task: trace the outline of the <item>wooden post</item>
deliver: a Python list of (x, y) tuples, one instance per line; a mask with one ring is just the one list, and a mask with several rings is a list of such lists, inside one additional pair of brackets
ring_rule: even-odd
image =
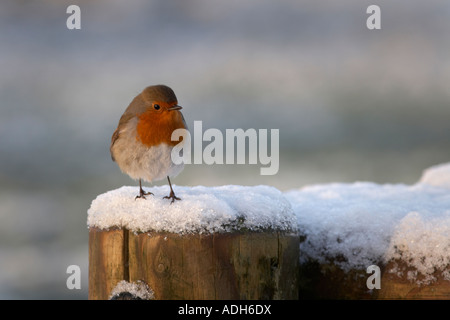
[(124, 280), (132, 282), (140, 280), (146, 283), (154, 292), (155, 299), (298, 299), (298, 282), (299, 240), (297, 235), (273, 231), (261, 232), (243, 232), (181, 235), (162, 232), (140, 233), (136, 234), (125, 229), (105, 230), (90, 227), (89, 238), (89, 299), (108, 299), (112, 290), (119, 281)]
[(373, 290), (368, 290), (366, 283), (368, 275), (365, 270), (360, 270), (356, 269), (345, 271), (333, 263), (319, 263), (315, 261), (311, 261), (305, 263), (300, 266), (300, 271), (299, 298), (309, 300), (313, 299), (338, 300), (350, 300), (373, 299)]
[(126, 250), (126, 235), (127, 231), (120, 229), (114, 229), (107, 232), (101, 232), (95, 229), (90, 229), (89, 234), (89, 299), (97, 297), (107, 299), (111, 291), (118, 282), (127, 278), (127, 264), (124, 262), (127, 255)]
[[(409, 266), (403, 261), (394, 260), (389, 262), (383, 269), (381, 277), (381, 290), (377, 290), (376, 299), (397, 299), (420, 300), (450, 300), (450, 281), (444, 277), (443, 273), (439, 271), (435, 271), (433, 275), (434, 279), (432, 281), (421, 283), (417, 283), (417, 281), (424, 281), (423, 276), (418, 275), (416, 281), (412, 281), (408, 276), (409, 272), (417, 275), (417, 271), (414, 267)], [(391, 272), (392, 269), (403, 270), (399, 273)]]
[[(338, 299), (359, 300), (363, 299), (396, 300), (406, 299), (425, 300), (446, 300), (450, 299), (450, 281), (445, 279), (444, 275), (440, 272), (436, 271), (433, 275), (435, 279), (427, 283), (417, 283), (424, 278), (420, 276), (415, 280), (409, 279), (409, 273), (416, 274), (417, 270), (406, 263), (402, 261), (391, 261), (385, 265), (379, 262), (381, 284), (379, 289), (374, 288), (369, 290), (367, 286), (367, 280), (372, 274), (368, 273), (363, 269), (354, 269), (345, 271), (333, 263), (327, 263), (309, 262), (301, 265), (300, 270), (299, 299)], [(390, 272), (393, 268), (401, 271), (400, 273), (396, 272)]]

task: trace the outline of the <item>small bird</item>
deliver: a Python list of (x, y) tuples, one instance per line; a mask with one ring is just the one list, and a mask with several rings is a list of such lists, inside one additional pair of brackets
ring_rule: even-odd
[(166, 85), (154, 85), (146, 88), (134, 98), (121, 117), (117, 128), (112, 135), (110, 149), (112, 160), (116, 162), (121, 170), (134, 179), (139, 179), (139, 195), (134, 199), (141, 198), (154, 193), (143, 191), (141, 179), (149, 182), (161, 180), (167, 177), (170, 188), (170, 195), (163, 198), (172, 199), (171, 203), (181, 199), (175, 196), (169, 177), (175, 177), (183, 170), (184, 164), (174, 164), (171, 158), (171, 150), (180, 142), (171, 140), (172, 132), (177, 129), (188, 129), (181, 111), (182, 107), (178, 105), (177, 99), (173, 90)]

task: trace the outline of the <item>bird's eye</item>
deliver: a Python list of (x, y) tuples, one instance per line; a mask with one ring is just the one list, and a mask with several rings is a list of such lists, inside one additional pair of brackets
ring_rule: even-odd
[(156, 104), (153, 105), (153, 106), (155, 110), (159, 110), (160, 109), (160, 105)]

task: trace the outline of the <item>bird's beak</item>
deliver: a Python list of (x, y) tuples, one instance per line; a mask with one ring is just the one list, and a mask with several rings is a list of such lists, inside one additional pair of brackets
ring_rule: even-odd
[(167, 109), (169, 111), (178, 110), (182, 109), (182, 107), (178, 105), (175, 105)]

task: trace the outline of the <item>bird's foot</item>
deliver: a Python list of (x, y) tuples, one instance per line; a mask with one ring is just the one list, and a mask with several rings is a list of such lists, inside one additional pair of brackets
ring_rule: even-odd
[(146, 197), (144, 196), (149, 195), (155, 195), (151, 192), (146, 192), (142, 189), (140, 189), (140, 191), (139, 196), (138, 194), (135, 198), (135, 200), (139, 198), (142, 199), (146, 199)]
[(171, 201), (171, 205), (175, 200), (181, 200), (181, 198), (175, 196), (174, 192), (172, 190), (169, 195), (170, 196), (166, 196), (162, 198), (165, 199), (172, 199)]

